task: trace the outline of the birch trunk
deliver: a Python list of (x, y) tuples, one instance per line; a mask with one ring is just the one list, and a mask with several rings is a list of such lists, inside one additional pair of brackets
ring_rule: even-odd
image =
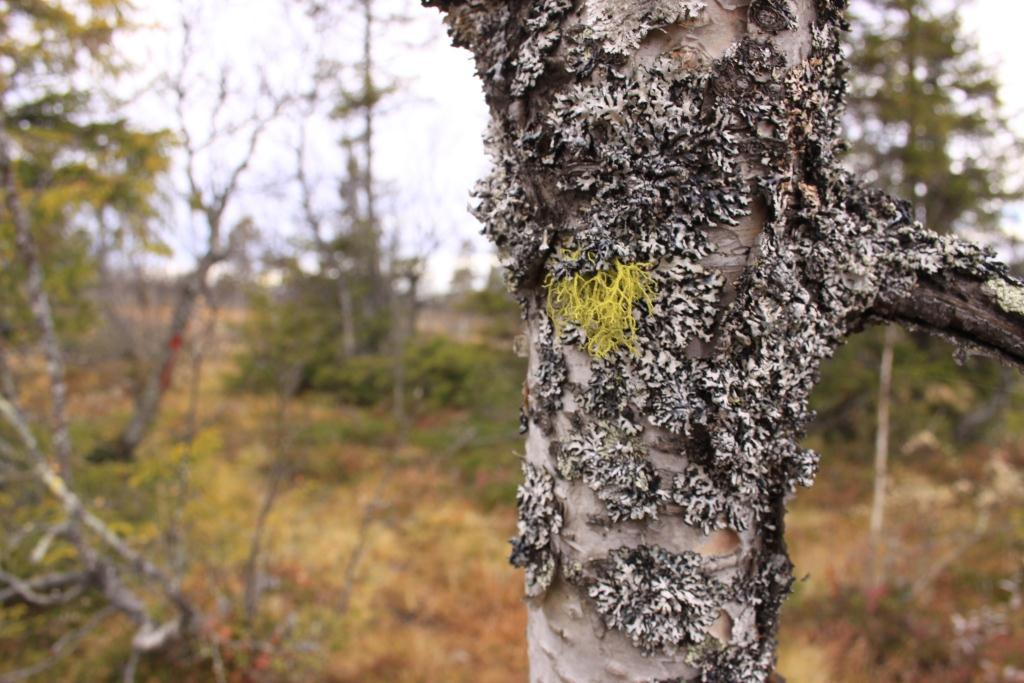
[(879, 386), (877, 398), (873, 496), (869, 527), (870, 563), (870, 588), (874, 590), (884, 588), (886, 581), (886, 564), (885, 513), (889, 483), (889, 459), (891, 418), (892, 380), (896, 331), (893, 326), (887, 326), (885, 333), (879, 371)]
[(472, 50), (493, 117), (489, 140), (495, 168), (478, 189), (477, 215), (499, 250), (528, 322), (530, 359), (523, 414), (527, 444), (512, 561), (525, 569), (531, 682), (763, 681), (773, 673), (779, 612), (793, 579), (783, 535), (786, 500), (814, 479), (819, 457), (797, 444), (811, 415), (807, 402), (821, 364), (850, 333), (870, 322), (890, 320), (924, 327), (1018, 365), (1024, 357), (1024, 299), (1020, 285), (976, 246), (932, 234), (914, 222), (908, 204), (859, 185), (836, 162), (845, 91), (840, 39), (845, 2), (835, 0), (426, 0), (445, 12), (454, 43)]

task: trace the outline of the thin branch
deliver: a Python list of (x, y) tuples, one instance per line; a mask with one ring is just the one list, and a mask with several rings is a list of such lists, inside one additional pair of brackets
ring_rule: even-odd
[[(238, 192), (241, 179), (251, 166), (261, 141), (269, 126), (278, 119), (292, 100), (291, 96), (271, 95), (270, 111), (262, 114), (255, 112), (243, 119), (234, 130), (250, 129), (245, 144), (245, 151), (229, 172), (223, 186), (218, 189), (211, 179), (208, 191), (204, 190), (196, 169), (198, 156), (202, 150), (213, 146), (218, 137), (229, 135), (218, 125), (218, 120), (227, 108), (230, 91), (227, 72), (222, 71), (214, 104), (210, 114), (210, 136), (205, 142), (197, 144), (190, 131), (187, 118), (188, 102), (188, 86), (186, 77), (192, 58), (192, 24), (183, 12), (182, 17), (183, 39), (180, 64), (169, 85), (175, 97), (174, 109), (177, 117), (177, 127), (185, 155), (185, 174), (188, 187), (188, 202), (191, 209), (200, 214), (205, 222), (206, 236), (205, 252), (199, 256), (194, 270), (181, 279), (174, 308), (159, 354), (144, 383), (131, 417), (121, 433), (112, 444), (106, 444), (92, 454), (92, 460), (131, 460), (157, 418), (164, 396), (170, 385), (187, 330), (194, 314), (198, 297), (207, 289), (210, 273), (215, 266), (229, 257), (235, 245), (234, 238), (241, 234), (237, 229), (224, 238), (224, 217), (230, 204)], [(264, 95), (270, 93), (265, 81), (260, 89)]]
[(1007, 268), (975, 243), (961, 238), (944, 237), (923, 228), (911, 218), (909, 208), (898, 209), (903, 203), (873, 189), (863, 187), (856, 190), (860, 202), (869, 206), (875, 203), (876, 220), (886, 222), (886, 238), (892, 241), (885, 247), (896, 260), (896, 276), (913, 276), (913, 284), (908, 287), (900, 277), (895, 278), (896, 286), (882, 286), (874, 305), (865, 313), (869, 321), (891, 321), (946, 338), (958, 346), (958, 360), (968, 351), (993, 357), (1018, 370), (1024, 370), (1024, 282), (1012, 275)]
[(288, 97), (274, 97), (273, 106), (270, 113), (261, 117), (254, 116), (252, 120), (253, 128), (248, 138), (246, 152), (241, 160), (232, 171), (225, 186), (219, 191), (214, 193), (213, 205), (206, 210), (211, 212), (211, 225), (219, 222), (228, 203), (236, 191), (241, 177), (251, 164), (260, 141), (268, 126), (273, 122), (278, 119), (285, 108), (292, 100)]
[(17, 384), (13, 373), (10, 368), (4, 341), (0, 338), (0, 394), (13, 402), (18, 393)]
[(342, 615), (348, 611), (354, 591), (357, 571), (369, 544), (370, 530), (379, 517), (378, 513), (388, 505), (383, 499), (383, 494), (393, 475), (398, 461), (398, 454), (407, 436), (403, 429), (398, 429), (386, 461), (384, 470), (375, 485), (368, 502), (364, 505), (357, 532), (356, 544), (346, 563), (342, 584), (337, 602), (337, 612)]
[[(323, 234), (323, 218), (316, 210), (314, 205), (315, 187), (306, 171), (307, 125), (304, 120), (299, 127), (299, 139), (296, 145), (296, 179), (299, 186), (303, 215), (313, 237), (318, 253), (321, 275), (332, 279), (334, 286), (334, 293), (341, 321), (341, 356), (346, 358), (355, 355), (357, 348), (353, 296), (346, 271), (343, 254), (329, 244)], [(330, 273), (332, 265), (336, 270), (335, 274)]]
[(383, 506), (379, 499), (380, 490), (386, 477), (382, 476), (371, 500), (364, 506), (357, 534), (357, 542), (346, 563), (342, 584), (337, 604), (337, 613), (342, 616), (348, 611), (354, 591), (356, 574), (369, 542), (369, 532), (379, 510)]
[(72, 530), (71, 526), (65, 521), (58, 524), (50, 526), (35, 545), (29, 556), (30, 560), (33, 564), (39, 564), (44, 560), (54, 540), (59, 536), (69, 534)]
[(8, 588), (0, 589), (0, 604), (5, 604), (15, 598), (19, 598), (23, 602), (38, 607), (50, 607), (69, 603), (82, 594), (92, 578), (87, 572), (60, 572), (24, 580), (0, 569), (0, 583), (6, 584)]
[(254, 621), (262, 591), (263, 579), (261, 569), (264, 538), (267, 524), (274, 506), (288, 477), (290, 466), (287, 454), (288, 437), (287, 428), (287, 412), (290, 401), (299, 388), (301, 373), (299, 368), (289, 368), (281, 376), (275, 425), (275, 437), (274, 460), (267, 489), (259, 511), (251, 539), (249, 556), (246, 565), (245, 602), (245, 619), (250, 624)]
[(137, 668), (141, 657), (141, 652), (137, 649), (133, 648), (123, 670), (122, 677), (123, 683), (133, 683), (136, 679)]
[(1016, 374), (1011, 368), (1002, 368), (998, 385), (993, 390), (989, 397), (978, 405), (955, 425), (954, 432), (954, 438), (958, 443), (963, 444), (974, 438), (1000, 415), (1010, 403), (1016, 384)]
[[(31, 471), (49, 493), (61, 503), (69, 519), (74, 520), (96, 535), (110, 551), (140, 576), (151, 580), (161, 587), (164, 594), (182, 615), (184, 621), (188, 622), (197, 617), (197, 612), (172, 578), (167, 573), (129, 546), (127, 542), (84, 506), (80, 498), (69, 486), (67, 481), (48, 465), (35, 439), (17, 408), (4, 398), (0, 397), (0, 414), (13, 428), (34, 461)], [(74, 530), (72, 535), (87, 565), (103, 572), (100, 580), (113, 589), (116, 572), (104, 563)], [(134, 612), (135, 608), (122, 601), (123, 611)], [(121, 597), (114, 591), (113, 597)]]
[(876, 427), (874, 462), (874, 485), (869, 527), (871, 574), (872, 587), (883, 586), (885, 582), (886, 566), (885, 510), (889, 484), (888, 469), (891, 416), (892, 380), (897, 329), (891, 325), (885, 329), (884, 343), (879, 371), (879, 386), (877, 396)]
[(974, 528), (956, 545), (936, 561), (932, 562), (917, 578), (910, 587), (910, 597), (915, 598), (926, 592), (930, 587), (947, 569), (964, 556), (965, 552), (982, 540), (988, 530), (990, 519), (990, 514), (989, 510), (982, 508), (979, 512)]

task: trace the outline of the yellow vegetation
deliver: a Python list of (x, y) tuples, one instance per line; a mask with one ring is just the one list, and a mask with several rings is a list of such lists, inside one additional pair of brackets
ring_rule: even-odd
[(576, 274), (564, 279), (556, 279), (550, 274), (545, 281), (548, 313), (560, 335), (562, 325), (567, 322), (578, 326), (586, 337), (585, 349), (592, 357), (605, 358), (618, 349), (624, 347), (636, 355), (637, 322), (632, 311), (639, 304), (644, 303), (650, 313), (653, 309), (654, 280), (650, 272), (650, 263), (622, 263), (616, 260), (610, 268), (589, 276)]

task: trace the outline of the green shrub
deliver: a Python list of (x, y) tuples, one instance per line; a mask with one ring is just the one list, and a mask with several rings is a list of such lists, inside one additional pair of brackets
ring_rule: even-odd
[(361, 406), (371, 406), (376, 405), (391, 397), (393, 388), (393, 361), (390, 357), (377, 355), (364, 355), (355, 357), (339, 363), (329, 363), (315, 368), (311, 374), (310, 385), (312, 389), (333, 394), (343, 403)]
[[(508, 367), (508, 355), (485, 346), (461, 343), (442, 338), (414, 339), (404, 351), (406, 394), (412, 406), (424, 409), (451, 408), (475, 408), (479, 402), (497, 398), (493, 394), (498, 390), (508, 390), (509, 382), (501, 378), (514, 376), (511, 392), (517, 393), (515, 387), (521, 379), (521, 369)], [(332, 394), (342, 402), (362, 406), (380, 405), (393, 399), (395, 361), (391, 356), (369, 355), (355, 357), (341, 363), (317, 367), (311, 376), (311, 388)]]

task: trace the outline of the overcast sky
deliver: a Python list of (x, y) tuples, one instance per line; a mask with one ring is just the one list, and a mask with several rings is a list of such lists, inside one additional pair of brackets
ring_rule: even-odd
[[(479, 227), (466, 211), (472, 184), (488, 167), (481, 140), (488, 117), (468, 53), (449, 46), (437, 10), (419, 8), (414, 0), (383, 0), (412, 17), (412, 22), (389, 30), (380, 38), (381, 62), (403, 85), (403, 95), (392, 102), (380, 125), (376, 169), (388, 197), (387, 210), (392, 226), (400, 226), (413, 248), (422, 248), (416, 236), (430, 232), (431, 255), (427, 287), (436, 291), (445, 287), (465, 245), (472, 245), (471, 261), (482, 275), (492, 262), (489, 246), (478, 234)], [(199, 6), (211, 12), (202, 47), (210, 62), (229, 63), (239, 73), (254, 61), (273, 65), (271, 70), (285, 81), (300, 78), (305, 67), (297, 56), (303, 33), (284, 27), (280, 0), (208, 0)], [(976, 0), (961, 5), (966, 26), (976, 37), (986, 60), (998, 65), (1004, 88), (1004, 99), (1015, 125), (1024, 135), (1024, 44), (1020, 28), (1024, 23), (1024, 4), (1006, 0)], [(295, 217), (286, 196), (276, 197), (262, 188), (291, 158), (287, 149), (294, 132), (285, 125), (271, 135), (249, 181), (246, 209), (257, 205), (282, 240), (295, 233)], [(325, 126), (313, 146), (313, 163), (321, 172), (325, 207), (329, 206), (340, 161), (333, 132)], [(155, 71), (173, 57), (175, 31), (152, 32), (134, 41), (130, 49)], [(164, 0), (145, 0), (139, 4), (154, 21), (174, 26), (173, 4)], [(169, 112), (156, 100), (139, 108), (150, 121), (157, 122)], [(356, 43), (358, 24), (339, 31), (338, 41)]]

